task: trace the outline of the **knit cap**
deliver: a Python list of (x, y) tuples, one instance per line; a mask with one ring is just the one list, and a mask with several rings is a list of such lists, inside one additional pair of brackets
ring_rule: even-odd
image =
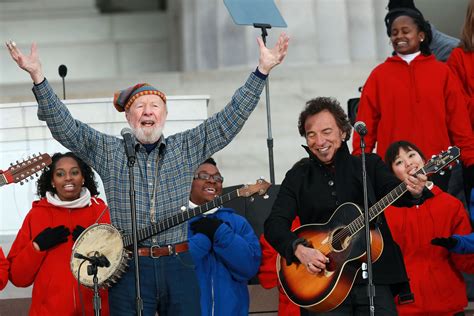
[(117, 111), (121, 112), (126, 111), (137, 98), (144, 95), (158, 95), (163, 101), (166, 105), (166, 95), (162, 92), (147, 83), (140, 83), (126, 89), (115, 92), (114, 95), (113, 103)]

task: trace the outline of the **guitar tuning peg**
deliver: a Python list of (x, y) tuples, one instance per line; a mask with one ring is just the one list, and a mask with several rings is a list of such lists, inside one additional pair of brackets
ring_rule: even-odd
[(255, 200), (253, 196), (252, 196), (249, 198), (250, 202), (254, 202), (254, 200)]
[(25, 183), (22, 181), (20, 181), (20, 185), (23, 185)]
[(436, 155), (432, 155), (431, 157), (432, 159), (436, 157)]
[(443, 170), (438, 173), (442, 176), (445, 175), (445, 171)]
[(33, 157), (36, 157), (36, 154), (32, 154)]
[(33, 180), (34, 178), (34, 176), (32, 175), (30, 175), (30, 179)]
[(267, 195), (266, 193), (263, 197), (263, 199), (268, 199), (269, 197), (268, 193)]

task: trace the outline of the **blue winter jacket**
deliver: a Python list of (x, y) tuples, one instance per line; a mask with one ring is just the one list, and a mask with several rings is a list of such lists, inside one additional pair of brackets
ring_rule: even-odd
[(474, 252), (474, 233), (470, 233), (472, 234), (464, 235), (453, 235), (452, 237), (457, 239), (458, 241), (457, 245), (453, 248), (449, 250), (454, 253), (463, 254), (473, 254)]
[[(195, 235), (188, 225), (190, 252), (194, 261), (201, 292), (201, 310), (203, 316), (212, 315), (234, 315), (248, 315), (249, 305), (249, 297), (247, 283), (257, 273), (261, 260), (261, 249), (258, 239), (250, 225), (245, 218), (234, 213), (233, 209), (221, 208), (214, 213), (206, 216), (220, 218), (223, 222), (215, 232), (213, 245), (206, 235), (199, 233)], [(202, 217), (198, 216), (190, 221), (190, 224)]]
[[(474, 253), (474, 233), (470, 233), (472, 234), (464, 235), (453, 235), (452, 237), (456, 238), (458, 241), (457, 245), (449, 251), (460, 254), (470, 254)], [(469, 209), (471, 224), (474, 220), (474, 189), (472, 189), (471, 193)]]

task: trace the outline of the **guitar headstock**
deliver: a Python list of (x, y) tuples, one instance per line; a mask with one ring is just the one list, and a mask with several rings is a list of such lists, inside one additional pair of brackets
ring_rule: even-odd
[(448, 166), (457, 159), (460, 155), (460, 148), (453, 146), (455, 147), (449, 147), (448, 150), (444, 151), (430, 159), (420, 171), (421, 171), (428, 175), (440, 172)]
[(245, 197), (249, 197), (257, 193), (261, 195), (265, 194), (268, 189), (268, 188), (272, 185), (263, 179), (257, 179), (256, 184), (250, 185), (244, 185), (242, 188), (238, 189), (238, 195), (241, 196)]
[(20, 162), (16, 160), (16, 164), (12, 163), (9, 169), (0, 174), (4, 178), (0, 182), (1, 184), (18, 183), (23, 184), (23, 180), (28, 181), (28, 178), (33, 179), (33, 175), (38, 174), (36, 173), (48, 166), (52, 163), (52, 160), (48, 153), (43, 154), (39, 153), (38, 155), (34, 154), (26, 159)]

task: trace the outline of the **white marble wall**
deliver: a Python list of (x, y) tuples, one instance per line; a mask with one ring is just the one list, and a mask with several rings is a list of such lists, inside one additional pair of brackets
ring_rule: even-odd
[[(138, 11), (103, 15), (98, 13), (93, 0), (30, 0), (4, 1), (0, 3), (0, 37), (3, 41), (11, 38), (17, 41), (23, 49), (28, 50), (32, 41), (38, 41), (45, 70), (49, 74), (57, 74), (57, 68), (61, 63), (69, 67), (68, 80), (84, 80), (125, 77), (130, 75), (168, 71), (195, 71), (226, 68), (245, 65), (254, 66), (258, 51), (254, 41), (261, 33), (252, 27), (235, 25), (222, 0), (169, 0), (167, 11)], [(287, 29), (276, 28), (269, 30), (268, 43), (272, 46), (281, 31), (285, 31), (291, 35), (291, 46), (286, 64), (350, 64), (354, 62), (368, 62), (384, 59), (391, 51), (386, 34), (383, 18), (386, 13), (387, 0), (274, 0), (288, 25)], [(5, 50), (0, 49), (0, 84), (27, 82), (28, 78), (16, 72)], [(450, 0), (450, 21), (456, 21), (460, 25), (464, 15), (466, 0)], [(417, 5), (422, 9), (431, 8), (426, 0), (418, 0)], [(441, 30), (443, 24), (438, 15), (434, 21)], [(435, 4), (440, 7), (444, 4), (439, 0)], [(451, 18), (458, 11), (458, 19)]]
[[(0, 49), (0, 84), (6, 84), (28, 82), (29, 78), (19, 71), (3, 46), (3, 42), (12, 38), (25, 53), (29, 52), (32, 41), (37, 41), (44, 70), (52, 79), (59, 78), (57, 69), (60, 64), (65, 64), (68, 68), (67, 80), (88, 80), (100, 78), (117, 78), (142, 73), (154, 73), (162, 71), (168, 71), (175, 68), (169, 62), (169, 56), (174, 53), (170, 51), (167, 17), (164, 13), (156, 12), (143, 12), (137, 13), (100, 15), (96, 13), (91, 13), (75, 16), (66, 16), (32, 17), (18, 16), (14, 19), (0, 19), (0, 37), (2, 41), (2, 49)], [(0, 2), (0, 12), (5, 4)]]
[[(387, 56), (390, 51), (384, 25), (383, 18), (386, 13), (384, 0), (275, 0), (277, 5), (288, 25), (287, 29), (276, 28), (269, 30), (268, 43), (272, 46), (281, 31), (289, 33), (291, 37), (291, 48), (286, 62), (293, 64), (313, 63), (336, 64), (348, 64), (359, 61), (369, 61)], [(238, 26), (234, 24), (222, 1), (216, 0), (181, 0), (173, 9), (178, 11), (183, 18), (180, 22), (181, 38), (184, 49), (181, 51), (183, 62), (180, 69), (187, 71), (227, 67), (239, 64), (253, 64), (257, 53), (255, 45), (255, 37), (260, 35), (259, 31), (250, 26)], [(189, 54), (191, 48), (195, 49)], [(383, 44), (379, 45), (380, 40)]]

